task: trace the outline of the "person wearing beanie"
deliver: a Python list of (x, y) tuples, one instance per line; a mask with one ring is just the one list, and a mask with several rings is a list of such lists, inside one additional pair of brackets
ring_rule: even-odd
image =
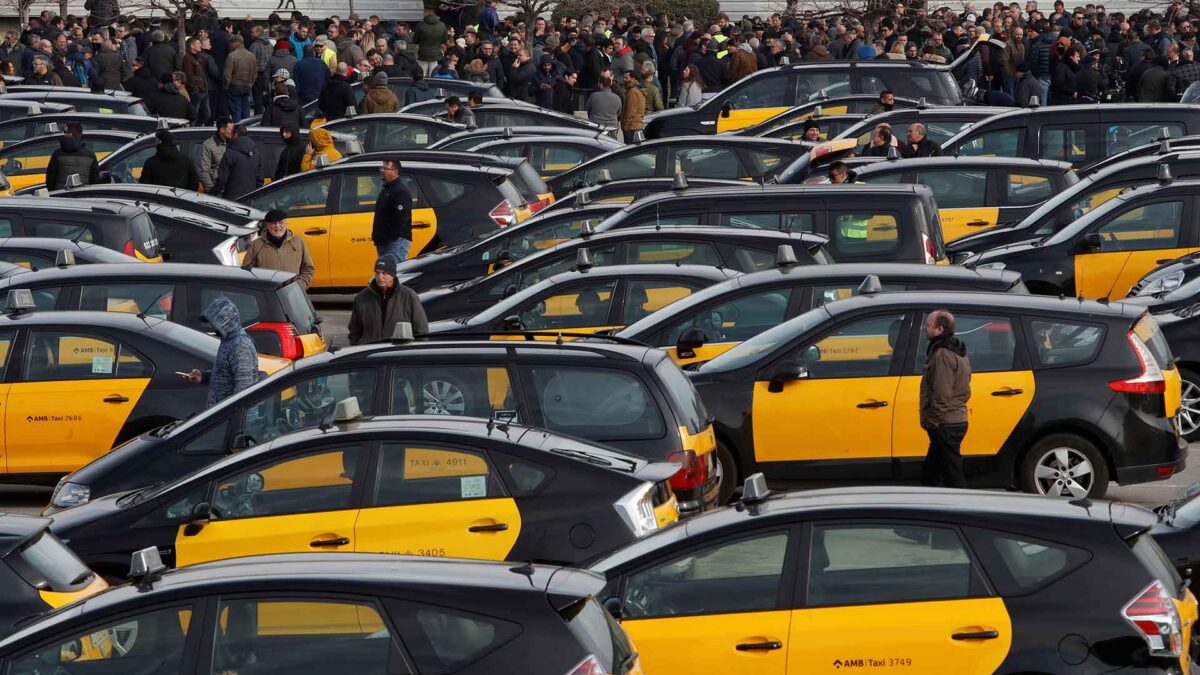
[(288, 77), (279, 78), (277, 75), (272, 81), (271, 99), (262, 117), (261, 126), (282, 128), (290, 122), (299, 128), (302, 116), (299, 104), (293, 96), (287, 84)]
[(243, 268), (262, 268), (290, 272), (296, 275), (296, 281), (303, 290), (307, 291), (311, 284), (315, 270), (311, 256), (303, 239), (295, 235), (287, 226), (286, 215), (281, 209), (271, 209), (265, 216), (261, 236), (251, 242), (247, 249), (243, 262)]
[(169, 75), (173, 72), (181, 69), (182, 64), (175, 46), (167, 42), (164, 33), (160, 30), (154, 30), (151, 35), (151, 44), (144, 56), (146, 66), (150, 71), (156, 81), (161, 82), (164, 75)]
[(82, 126), (77, 122), (68, 122), (60, 141), (60, 147), (54, 151), (48, 162), (46, 170), (46, 185), (49, 190), (58, 190), (65, 187), (67, 179), (72, 174), (78, 175), (82, 185), (89, 185), (101, 182), (97, 157), (86, 145), (82, 137)]
[(476, 120), (473, 112), (470, 107), (462, 105), (461, 100), (456, 96), (449, 96), (444, 100), (445, 112), (442, 116), (448, 121), (463, 125), (468, 129), (473, 129), (477, 128)]
[(385, 254), (377, 260), (374, 270), (374, 277), (363, 290), (355, 296), (348, 324), (348, 338), (351, 345), (365, 344), (391, 338), (398, 323), (405, 322), (411, 324), (413, 336), (428, 333), (428, 321), (417, 294), (397, 280), (399, 260), (391, 254)]
[(811, 119), (806, 120), (803, 126), (803, 141), (815, 143), (821, 140), (819, 124), (815, 120)]
[(383, 113), (392, 113), (400, 110), (400, 102), (388, 85), (388, 75), (382, 71), (376, 73), (370, 80), (362, 102), (362, 113), (366, 114)]
[(182, 154), (170, 131), (164, 129), (156, 132), (156, 153), (145, 162), (139, 181), (142, 184), (160, 185), (196, 191), (200, 186), (199, 176), (191, 160)]

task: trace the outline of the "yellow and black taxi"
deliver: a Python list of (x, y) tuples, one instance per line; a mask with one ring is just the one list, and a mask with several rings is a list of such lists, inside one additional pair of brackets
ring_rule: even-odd
[(599, 205), (624, 206), (638, 199), (655, 193), (692, 188), (731, 186), (745, 187), (745, 183), (739, 180), (689, 177), (681, 173), (671, 177), (658, 177), (617, 180), (601, 182), (594, 186), (580, 189), (568, 194), (557, 197), (554, 203), (546, 208), (550, 212), (574, 209), (594, 204)]
[[(558, 127), (549, 132), (543, 126), (522, 126), (484, 127), (468, 130), (461, 130), (430, 145), (427, 150), (446, 150), (465, 151), (483, 142), (499, 139), (533, 135), (538, 136), (545, 136), (550, 133), (557, 137), (566, 136), (591, 138), (596, 136), (596, 131), (588, 129), (577, 129), (569, 127)], [(440, 108), (445, 106), (440, 101), (436, 103)]]
[[(433, 117), (445, 111), (444, 97), (425, 100), (403, 105), (398, 112)], [(495, 105), (509, 105), (514, 104), (535, 107), (534, 103), (528, 103), (502, 96), (493, 96), (485, 94), (475, 107)], [(460, 95), (460, 99), (466, 98)]]
[[(280, 209), (287, 214), (289, 227), (304, 240), (317, 268), (310, 290), (323, 291), (363, 287), (365, 270), (372, 269), (377, 254), (371, 238), (375, 204), (381, 185), (378, 162), (338, 162), (326, 168), (289, 176), (246, 195), (247, 204), (259, 210)], [(519, 221), (517, 208), (526, 202), (509, 170), (483, 166), (421, 162), (402, 162), (401, 178), (413, 199), (412, 217), (413, 233), (411, 255), (473, 240)]]
[(114, 588), (26, 627), (0, 643), (0, 668), (13, 675), (51, 672), (120, 675), (139, 673), (205, 673), (274, 675), (335, 672), (346, 668), (367, 675), (410, 673), (460, 673), (470, 675), (519, 671), (533, 675), (643, 675), (634, 644), (594, 598), (604, 580), (595, 574), (551, 566), (345, 553), (258, 556), (167, 571), (155, 550), (141, 551), (128, 571), (135, 583)]
[(72, 112), (46, 112), (38, 115), (11, 117), (7, 118), (0, 112), (0, 147), (7, 147), (14, 143), (42, 136), (61, 133), (67, 123), (78, 123), (84, 131), (123, 131), (135, 133), (139, 135), (152, 134), (162, 128), (174, 129), (189, 124), (187, 119), (124, 114)]
[(49, 193), (51, 197), (116, 200), (134, 203), (144, 207), (151, 204), (173, 207), (195, 213), (217, 222), (240, 226), (247, 226), (257, 229), (265, 216), (265, 212), (237, 202), (208, 194), (172, 187), (134, 183), (102, 183), (91, 185), (80, 185)]
[(30, 196), (17, 196), (0, 200), (0, 238), (20, 238), (25, 237), (63, 239), (102, 246), (146, 262), (161, 262), (162, 256), (155, 226), (145, 209), (136, 206), (97, 200), (62, 199)]
[(661, 350), (617, 340), (599, 338), (585, 342), (507, 341), (461, 337), (452, 339), (366, 345), (322, 353), (295, 362), (281, 372), (187, 419), (146, 433), (64, 478), (55, 489), (47, 514), (103, 496), (174, 480), (222, 458), (231, 451), (269, 442), (289, 432), (325, 424), (332, 417), (337, 402), (355, 396), (364, 415), (448, 415), (487, 418), (502, 417), (516, 423), (606, 445), (653, 462), (677, 462), (683, 466), (669, 481), (681, 512), (690, 513), (715, 503), (719, 480), (714, 461), (715, 443), (705, 407), (681, 370)]
[(218, 220), (211, 216), (200, 214), (189, 208), (163, 205), (156, 202), (140, 202), (124, 199), (106, 201), (123, 204), (137, 205), (145, 209), (154, 225), (163, 261), (231, 266), (240, 266), (251, 242), (259, 236), (259, 228), (251, 225), (239, 225)]
[(1083, 177), (1130, 159), (1155, 155), (1164, 155), (1173, 151), (1188, 150), (1195, 150), (1200, 148), (1200, 134), (1175, 137), (1171, 137), (1169, 129), (1162, 129), (1157, 139), (1149, 141), (1080, 168), (1079, 172)]
[(907, 144), (907, 135), (910, 124), (919, 123), (925, 126), (927, 139), (939, 146), (947, 140), (975, 124), (992, 116), (1014, 110), (1006, 107), (980, 106), (933, 107), (919, 106), (910, 108), (900, 108), (870, 116), (837, 136), (838, 139), (853, 139), (856, 144), (856, 154), (862, 154), (867, 151), (871, 143), (874, 130), (878, 124), (885, 123), (891, 126), (894, 139)]
[(38, 311), (93, 311), (120, 312), (164, 319), (204, 332), (213, 330), (201, 313), (218, 296), (228, 297), (237, 306), (243, 326), (254, 342), (258, 352), (291, 360), (325, 351), (326, 343), (321, 334), (315, 309), (293, 273), (266, 269), (246, 269), (224, 266), (165, 263), (158, 265), (127, 263), (56, 267), (0, 281), (0, 299), (13, 289), (29, 289)]
[(400, 113), (361, 115), (339, 119), (325, 124), (321, 127), (332, 133), (352, 135), (360, 142), (364, 151), (369, 152), (376, 151), (425, 148), (434, 142), (462, 130), (464, 126), (426, 116)]
[(608, 135), (584, 136), (561, 136), (556, 135), (540, 135), (518, 136), (487, 141), (472, 147), (470, 151), (506, 157), (525, 158), (544, 179), (560, 174), (596, 157), (620, 148), (623, 145)]
[(1123, 105), (1089, 104), (1016, 110), (991, 117), (974, 125), (943, 143), (942, 148), (945, 153), (955, 155), (1020, 157), (1066, 161), (1078, 168), (1157, 139), (1165, 127), (1171, 137), (1200, 133), (1200, 111), (1193, 105), (1156, 103)]
[[(7, 97), (0, 97), (0, 122), (6, 122), (10, 120), (27, 120), (44, 115), (73, 112), (75, 108), (71, 105), (66, 103), (50, 103), (25, 100), (11, 99)], [(18, 137), (22, 139), (32, 137), (31, 135)]]
[[(863, 114), (844, 114), (838, 115), (824, 114), (819, 117), (815, 116), (807, 120), (787, 123), (757, 135), (761, 137), (783, 139), (799, 142), (818, 142), (833, 139), (849, 128), (854, 126), (868, 116)], [(817, 138), (810, 141), (807, 135), (808, 129), (814, 126), (817, 130)]]
[[(812, 119), (818, 123), (823, 132), (826, 132), (825, 126), (820, 124), (822, 117), (833, 115), (873, 115), (872, 111), (879, 107), (879, 94), (858, 94), (833, 98), (823, 98), (791, 108), (753, 125), (731, 132), (739, 135), (760, 136), (769, 135), (774, 130)], [(920, 105), (920, 100), (894, 96), (894, 109), (914, 108)], [(833, 138), (837, 133), (827, 136)]]
[(761, 182), (770, 179), (809, 151), (805, 146), (785, 140), (725, 135), (684, 137), (656, 140), (623, 147), (588, 161), (547, 181), (554, 194), (561, 195), (608, 180), (659, 177), (671, 177), (681, 171), (689, 177), (716, 178)]
[[(797, 265), (793, 246), (781, 247), (774, 268), (736, 277), (693, 294), (629, 326), (615, 335), (664, 349), (681, 365), (713, 359), (741, 342), (810, 310), (835, 301), (855, 296), (864, 288), (889, 292), (919, 290), (970, 290), (996, 292), (1027, 293), (1018, 273), (987, 270), (972, 270), (958, 266), (938, 266), (902, 263), (850, 263), (827, 265)], [(869, 276), (874, 280), (863, 286)]]
[[(35, 307), (30, 291), (10, 291), (0, 323), (0, 367), (3, 371), (4, 426), (6, 430), (2, 470), (9, 479), (30, 483), (53, 483), (60, 476), (82, 466), (136, 435), (205, 408), (206, 387), (191, 384), (175, 373), (211, 368), (220, 341), (175, 323), (143, 315), (112, 312), (31, 312)], [(272, 372), (287, 362), (281, 359), (259, 356), (260, 372)]]
[(601, 597), (637, 645), (646, 672), (712, 672), (772, 675), (887, 671), (976, 675), (1031, 673), (1189, 673), (1187, 651), (1197, 615), (1196, 600), (1149, 533), (1156, 520), (1149, 510), (1123, 503), (1057, 500), (1005, 493), (876, 486), (772, 494), (760, 476), (747, 481), (742, 502), (655, 533), (590, 565), (609, 580)]
[(42, 104), (63, 104), (71, 106), (74, 111), (107, 114), (126, 114), (144, 116), (150, 116), (150, 112), (141, 98), (123, 91), (112, 91), (101, 93), (81, 91), (78, 87), (34, 87), (22, 85), (17, 87), (9, 87), (2, 99), (9, 101), (24, 101)]
[(155, 545), (172, 568), (247, 555), (320, 551), (406, 554), (436, 557), (574, 563), (596, 557), (679, 519), (667, 481), (681, 466), (672, 462), (652, 462), (602, 446), (498, 420), (421, 416), (363, 418), (350, 399), (338, 403), (331, 423), (278, 438), (218, 460), (175, 481), (98, 498), (54, 514), (51, 531), (70, 542), (73, 552), (100, 571), (126, 569), (132, 552)]
[(849, 180), (872, 185), (894, 183), (916, 183), (928, 186), (933, 192), (939, 212), (944, 240), (949, 243), (968, 235), (1019, 222), (1045, 201), (1065, 191), (1078, 180), (1069, 163), (1005, 157), (931, 157), (925, 158), (876, 162), (852, 169)]
[(690, 189), (654, 194), (633, 202), (597, 226), (596, 233), (630, 227), (672, 225), (712, 226), (818, 234), (828, 238), (827, 252), (836, 262), (920, 262), (928, 264), (949, 264), (942, 238), (938, 207), (931, 190), (923, 185), (908, 184), (886, 185), (776, 185)]
[(773, 265), (780, 245), (790, 245), (799, 264), (827, 264), (833, 261), (824, 249), (827, 239), (821, 235), (720, 227), (665, 225), (623, 228), (601, 233), (589, 233), (586, 228), (575, 238), (493, 270), (490, 274), (447, 286), (434, 287), (418, 293), (429, 321), (435, 321), (479, 314), (501, 301), (550, 277), (576, 267), (580, 250), (587, 249), (589, 262), (594, 265), (650, 265), (668, 263), (700, 265), (746, 273), (765, 269)]
[(0, 262), (16, 265), (32, 271), (51, 268), (63, 263), (67, 260), (63, 252), (69, 252), (75, 264), (112, 263), (116, 264), (139, 262), (139, 258), (127, 255), (102, 246), (68, 239), (28, 237), (0, 238)]
[(1174, 180), (1168, 167), (1162, 165), (1161, 180), (1157, 183), (1126, 190), (1085, 214), (1052, 235), (1001, 246), (969, 257), (962, 263), (967, 266), (1020, 271), (1031, 292), (1113, 300), (1124, 298), (1143, 275), (1163, 263), (1200, 250), (1200, 217), (1196, 213), (1200, 178)]
[(864, 293), (855, 298), (827, 304), (748, 339), (689, 374), (714, 417), (722, 465), (727, 476), (764, 472), (772, 479), (861, 481), (915, 478), (930, 443), (919, 423), (919, 390), (927, 343), (921, 326), (929, 312), (946, 308), (956, 316), (956, 337), (965, 344), (972, 367), (972, 396), (968, 405), (969, 430), (961, 447), (968, 483), (981, 487), (1018, 487), (1027, 492), (1079, 498), (1104, 496), (1110, 480), (1127, 484), (1166, 479), (1185, 466), (1186, 443), (1179, 434), (1180, 383), (1171, 351), (1155, 319), (1142, 307), (1008, 293), (914, 291), (899, 293)]
[[(0, 170), (9, 180), (14, 190), (46, 183), (45, 174), (51, 157), (55, 151), (60, 149), (63, 135), (59, 133), (6, 144), (0, 151)], [(137, 132), (121, 131), (83, 131), (82, 138), (85, 148), (93, 152), (99, 160), (138, 137)]]
[(1155, 183), (1164, 165), (1174, 178), (1200, 178), (1200, 150), (1179, 150), (1153, 156), (1133, 158), (1091, 173), (1049, 199), (1020, 221), (963, 237), (949, 243), (947, 247), (957, 263), (971, 254), (981, 252), (1000, 246), (1050, 236), (1127, 189)]
[(552, 340), (558, 332), (593, 333), (618, 330), (704, 288), (739, 275), (735, 270), (717, 268), (703, 264), (670, 263), (594, 266), (587, 247), (578, 249), (578, 258), (573, 269), (556, 274), (502, 299), (477, 315), (430, 322), (428, 330), (432, 334), (526, 331)]
[(54, 535), (49, 532), (50, 520), (13, 514), (0, 514), (0, 588), (4, 589), (0, 603), (0, 634), (5, 634), (17, 626), (41, 614), (93, 595), (109, 587), (104, 579), (92, 571)]
[[(551, 134), (562, 128), (581, 129), (596, 134), (604, 132), (603, 126), (584, 118), (536, 106), (511, 102), (506, 103), (487, 105), (472, 109), (477, 127), (484, 128), (533, 126), (542, 128), (544, 134)], [(444, 110), (438, 113), (439, 118), (445, 114)]]

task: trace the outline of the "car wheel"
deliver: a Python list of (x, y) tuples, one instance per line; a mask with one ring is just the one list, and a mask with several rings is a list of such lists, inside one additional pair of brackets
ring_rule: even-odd
[(1020, 472), (1020, 483), (1023, 491), (1037, 494), (1074, 499), (1086, 497), (1094, 499), (1103, 497), (1108, 489), (1109, 473), (1105, 459), (1093, 443), (1077, 435), (1064, 433), (1047, 436), (1034, 445), (1024, 457)]
[(1188, 369), (1180, 368), (1181, 384), (1181, 396), (1180, 409), (1178, 413), (1181, 433), (1188, 442), (1200, 439), (1200, 374)]
[(422, 388), (420, 408), (422, 414), (431, 415), (442, 415), (463, 416), (468, 414), (470, 400), (466, 389), (456, 379), (441, 377), (436, 377), (425, 382)]
[(718, 505), (727, 504), (732, 498), (734, 491), (740, 483), (740, 473), (735, 459), (732, 453), (725, 444), (719, 442), (717, 446), (716, 457), (717, 464), (716, 469), (719, 477), (718, 498)]

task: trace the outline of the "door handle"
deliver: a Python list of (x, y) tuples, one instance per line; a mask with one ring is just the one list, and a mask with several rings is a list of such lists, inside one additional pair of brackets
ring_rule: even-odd
[(960, 633), (955, 633), (951, 636), (953, 640), (987, 640), (999, 638), (999, 631), (991, 630), (989, 631), (968, 632)]
[(867, 401), (857, 404), (856, 408), (882, 408), (888, 406), (888, 401)]
[(982, 220), (972, 220), (974, 221), (969, 221), (965, 223), (966, 226), (975, 227), (979, 227), (988, 225), (990, 221)]
[(991, 392), (992, 396), (1000, 397), (1005, 396), (1014, 396), (1018, 395), (1023, 394), (1023, 389), (1015, 388), (1007, 388)]
[(1172, 259), (1160, 259), (1156, 261), (1156, 264), (1162, 264), (1174, 261), (1177, 259), (1170, 258)]
[(498, 524), (486, 525), (478, 525), (469, 527), (468, 531), (473, 533), (488, 532), (495, 532), (506, 531), (508, 528), (508, 524), (504, 523), (496, 523)]
[(315, 229), (305, 230), (303, 234), (312, 235), (323, 235), (328, 233), (328, 230), (320, 228)]
[(745, 643), (737, 644), (735, 648), (738, 651), (764, 651), (777, 650), (782, 648), (782, 642), (778, 641), (764, 641), (766, 642)]
[(102, 402), (116, 404), (129, 402), (129, 398), (119, 394), (115, 394), (104, 398)]
[(349, 538), (343, 537), (323, 540), (318, 540), (310, 542), (310, 547), (334, 547), (348, 545), (350, 542)]
[(431, 227), (431, 224), (427, 223), (412, 223), (412, 229), (427, 229)]

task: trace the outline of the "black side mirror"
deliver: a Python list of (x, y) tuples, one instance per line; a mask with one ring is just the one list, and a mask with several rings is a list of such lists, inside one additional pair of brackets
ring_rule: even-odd
[(731, 112), (733, 108), (731, 101), (727, 100), (722, 104), (720, 111), (721, 117), (726, 118), (730, 117)]
[(249, 435), (244, 433), (238, 433), (233, 438), (227, 451), (227, 454), (231, 454), (237, 452), (250, 448), (256, 444), (255, 439)]
[(498, 253), (496, 258), (496, 262), (511, 262), (511, 252), (507, 249), (503, 249)]
[(503, 297), (506, 298), (510, 297), (516, 294), (518, 290), (517, 284), (513, 283), (506, 286), (503, 291)]
[(1078, 240), (1072, 250), (1072, 254), (1087, 254), (1099, 252), (1102, 248), (1103, 242), (1102, 236), (1098, 233), (1093, 232), (1086, 234)]
[(111, 171), (103, 170), (99, 172), (100, 183), (109, 183), (113, 182), (112, 177)]
[(211, 516), (211, 508), (209, 502), (199, 502), (193, 507), (189, 521), (184, 530), (184, 536), (193, 536), (197, 534), (210, 522)]
[(619, 597), (609, 597), (604, 600), (603, 605), (604, 609), (615, 619), (620, 620), (622, 616), (622, 603)]
[(520, 331), (524, 328), (520, 318), (518, 315), (511, 315), (504, 318), (502, 324), (503, 330), (510, 331)]
[(676, 343), (677, 357), (682, 358), (694, 358), (696, 355), (695, 350), (704, 345), (706, 341), (704, 332), (694, 326), (683, 331)]
[(773, 393), (778, 393), (782, 392), (786, 383), (790, 381), (798, 380), (807, 378), (809, 374), (806, 367), (796, 362), (786, 362), (778, 366), (771, 376), (768, 385), (768, 392)]

